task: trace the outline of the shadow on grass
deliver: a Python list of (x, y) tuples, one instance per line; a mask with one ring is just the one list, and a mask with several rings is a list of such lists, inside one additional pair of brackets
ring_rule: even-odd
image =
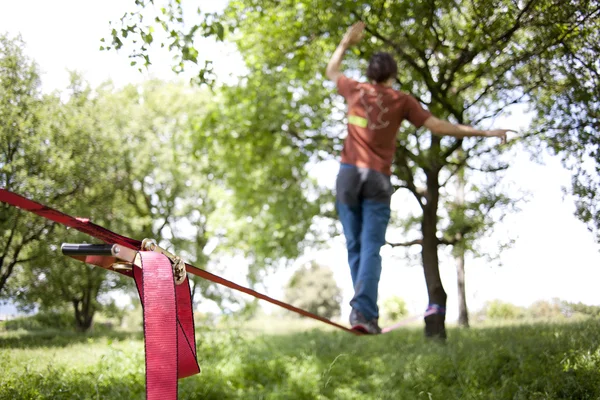
[(3, 382), (0, 388), (0, 400), (17, 399), (103, 399), (144, 399), (145, 385), (143, 374), (127, 374), (120, 376), (87, 373), (83, 373), (66, 370), (62, 368), (49, 368), (42, 372), (26, 372)]
[[(28, 399), (51, 400), (94, 399), (117, 400), (144, 400), (146, 397), (145, 374), (138, 369), (127, 371), (118, 370), (118, 374), (107, 371), (75, 371), (62, 368), (49, 368), (41, 372), (27, 372), (2, 381), (0, 388), (0, 400)], [(181, 380), (178, 385), (179, 399), (225, 400), (230, 399), (242, 399), (247, 397), (234, 390), (226, 379), (216, 371), (206, 371), (208, 372)]]
[[(200, 359), (205, 356), (204, 371), (210, 368), (221, 368), (220, 376), (226, 375), (228, 383), (241, 398), (330, 399), (417, 399), (421, 398), (446, 399), (582, 399), (596, 400), (600, 398), (600, 322), (590, 320), (582, 323), (564, 324), (538, 324), (466, 330), (449, 328), (449, 341), (444, 345), (424, 339), (422, 329), (402, 329), (388, 335), (357, 337), (341, 332), (328, 333), (316, 331), (283, 335), (226, 339), (227, 345), (204, 341), (199, 350)], [(182, 383), (182, 389), (189, 394), (199, 389), (197, 381)]]
[[(197, 331), (198, 355), (203, 374), (179, 381), (179, 394), (182, 399), (404, 399), (518, 399), (537, 400), (560, 399), (597, 400), (600, 396), (600, 322), (592, 320), (575, 324), (540, 324), (467, 330), (449, 328), (449, 340), (445, 346), (434, 345), (423, 337), (422, 329), (402, 329), (387, 335), (358, 337), (342, 332), (313, 331), (283, 335), (249, 335), (243, 331)], [(134, 354), (126, 348), (119, 348), (84, 369), (58, 368), (50, 365), (32, 372), (23, 367), (0, 379), (0, 399), (32, 398), (43, 399), (83, 398), (126, 399), (144, 398), (143, 359), (136, 350)], [(67, 345), (77, 341), (107, 337), (114, 340), (141, 338), (141, 333), (114, 332), (98, 336), (90, 335), (64, 334), (57, 338), (57, 332), (46, 339)], [(40, 335), (29, 337), (35, 346), (40, 346)]]
[(13, 332), (8, 332), (0, 333), (0, 349), (25, 349), (48, 348), (62, 348), (77, 344), (89, 342), (91, 340), (105, 339), (114, 341), (131, 340), (143, 340), (143, 332), (108, 331), (109, 330), (86, 333), (73, 332), (58, 330), (45, 330), (43, 331)]

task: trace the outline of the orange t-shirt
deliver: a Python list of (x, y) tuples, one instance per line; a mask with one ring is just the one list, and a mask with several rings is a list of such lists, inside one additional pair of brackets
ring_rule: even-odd
[(407, 94), (382, 85), (358, 82), (342, 75), (337, 82), (338, 91), (346, 100), (348, 107), (348, 135), (345, 140), (341, 156), (341, 162), (378, 171), (391, 176), (391, 166), (396, 147), (396, 135), (403, 120), (406, 119), (418, 128), (422, 126), (431, 113), (423, 108), (413, 96)]

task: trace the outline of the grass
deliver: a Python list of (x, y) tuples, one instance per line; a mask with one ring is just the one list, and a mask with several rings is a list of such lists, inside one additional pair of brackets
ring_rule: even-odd
[[(451, 328), (446, 345), (424, 340), (421, 329), (410, 328), (375, 337), (356, 337), (344, 332), (313, 330), (306, 332), (265, 334), (234, 329), (213, 331), (197, 327), (198, 352), (203, 374), (179, 381), (179, 399), (488, 399), (600, 399), (600, 320), (589, 320), (574, 323), (515, 325), (462, 330)], [(92, 335), (48, 331), (40, 333), (14, 332), (0, 334), (0, 399), (145, 399), (143, 341), (140, 333), (116, 332)]]

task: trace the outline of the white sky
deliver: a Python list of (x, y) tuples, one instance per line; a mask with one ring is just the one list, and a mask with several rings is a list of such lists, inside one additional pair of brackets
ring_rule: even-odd
[[(517, 149), (518, 153), (506, 177), (515, 189), (526, 190), (532, 194), (530, 202), (523, 205), (521, 212), (508, 218), (498, 229), (497, 239), (501, 240), (501, 232), (510, 232), (517, 240), (513, 248), (501, 255), (502, 267), (486, 265), (485, 260), (468, 259), (466, 276), (468, 302), (471, 312), (481, 308), (485, 301), (498, 299), (525, 306), (539, 299), (559, 298), (570, 301), (600, 305), (600, 292), (596, 289), (600, 278), (600, 254), (598, 245), (582, 223), (573, 217), (574, 206), (571, 197), (563, 198), (562, 187), (570, 185), (570, 174), (561, 167), (558, 159), (547, 156), (545, 165), (533, 164), (525, 151)], [(118, 19), (134, 2), (119, 0), (92, 1), (76, 0), (22, 0), (18, 2), (2, 0), (0, 4), (0, 33), (21, 34), (26, 43), (28, 55), (38, 63), (42, 72), (42, 87), (45, 92), (65, 88), (68, 83), (68, 70), (79, 70), (94, 87), (110, 78), (118, 85), (140, 81), (152, 76), (168, 80), (177, 78), (170, 70), (170, 57), (164, 53), (156, 53), (150, 71), (140, 74), (135, 67), (130, 67), (127, 55), (99, 50), (100, 38), (110, 36), (109, 21)], [(408, 266), (406, 261), (392, 256), (397, 250), (383, 248), (383, 269), (379, 299), (394, 295), (404, 297), (413, 313), (421, 313), (428, 303), (422, 269), (419, 265)], [(300, 262), (313, 259), (332, 268), (344, 293), (344, 316), (350, 311), (347, 304), (352, 295), (343, 238), (336, 238), (328, 250), (308, 252)], [(232, 47), (205, 41), (200, 50), (201, 55), (214, 61), (217, 73), (223, 78), (242, 70), (239, 58)], [(456, 284), (455, 267), (451, 259), (441, 257), (442, 278), (448, 295), (448, 320), (457, 318)], [(314, 167), (311, 172), (325, 186), (333, 188), (337, 169), (337, 162), (327, 162)], [(265, 283), (270, 296), (283, 298), (282, 288), (293, 271), (287, 270), (270, 277)], [(507, 128), (526, 128), (528, 120), (522, 114), (499, 121)], [(214, 9), (224, 5), (223, 1), (206, 0), (193, 2), (186, 0), (184, 4)], [(393, 208), (401, 212), (406, 205), (394, 198)]]

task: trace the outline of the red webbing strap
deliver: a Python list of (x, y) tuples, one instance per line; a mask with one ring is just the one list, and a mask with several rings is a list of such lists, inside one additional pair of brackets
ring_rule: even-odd
[(170, 262), (166, 256), (153, 252), (140, 252), (142, 268), (134, 268), (134, 277), (140, 296), (143, 308), (146, 366), (146, 400), (170, 400), (177, 399), (177, 369), (178, 361), (177, 340), (178, 328), (176, 314), (176, 299), (172, 267)]
[(186, 263), (186, 268), (187, 272), (216, 283), (247, 294), (279, 306), (293, 312), (297, 313), (306, 317), (314, 319), (333, 326), (340, 329), (357, 335), (361, 335), (361, 333), (353, 330), (329, 320), (325, 318), (288, 304), (265, 295), (220, 277), (202, 269), (196, 267)]
[(137, 250), (141, 248), (141, 242), (115, 233), (92, 223), (88, 219), (82, 218), (75, 218), (56, 210), (33, 201), (4, 189), (0, 189), (0, 201), (4, 202), (66, 226), (71, 227), (81, 232), (88, 234), (109, 244), (117, 244)]
[[(143, 268), (133, 268), (133, 276), (144, 307), (144, 321), (146, 320), (146, 312), (151, 313), (144, 304), (147, 293), (146, 289), (150, 289), (154, 294), (154, 287), (141, 284), (147, 282), (143, 270), (148, 268), (144, 260), (148, 260), (149, 254), (160, 254), (162, 259), (166, 259), (169, 264), (170, 284), (175, 294), (175, 303), (170, 312), (176, 316), (176, 325), (171, 334), (176, 334), (177, 347), (172, 349), (177, 355), (177, 362), (173, 367), (177, 372), (176, 376), (180, 379), (200, 373), (200, 368), (198, 361), (196, 350), (196, 340), (194, 336), (195, 329), (194, 324), (194, 315), (192, 305), (192, 296), (190, 290), (190, 281), (186, 278), (181, 285), (175, 285), (173, 279), (173, 268), (168, 258), (160, 253), (142, 251), (139, 253), (142, 258)], [(145, 328), (146, 323), (144, 322), (144, 337), (149, 340), (148, 334)], [(146, 363), (150, 356), (146, 350)], [(149, 279), (155, 279), (152, 275)], [(156, 290), (157, 294), (161, 290)], [(152, 263), (149, 267), (153, 267)]]
[[(67, 226), (72, 227), (108, 243), (114, 243), (137, 249), (141, 248), (141, 242), (124, 236), (119, 235), (92, 223), (85, 219), (75, 218), (50, 208), (3, 189), (0, 189), (0, 201), (5, 202)], [(361, 334), (327, 319), (277, 300), (227, 280), (196, 267), (186, 264), (188, 272), (229, 288), (243, 292), (252, 296), (266, 301), (302, 315), (309, 318), (315, 319), (345, 331), (359, 335)]]
[(197, 359), (197, 353), (195, 337), (195, 328), (193, 314), (193, 308), (189, 281), (186, 275), (185, 281), (181, 284), (175, 286), (177, 307), (177, 314), (178, 364), (177, 375), (179, 379), (191, 376), (200, 373), (200, 369)]

